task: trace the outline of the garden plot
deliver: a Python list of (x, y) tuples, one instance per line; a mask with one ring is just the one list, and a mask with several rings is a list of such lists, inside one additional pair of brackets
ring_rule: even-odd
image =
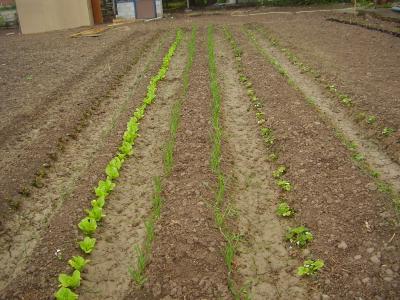
[[(353, 109), (362, 107), (358, 100), (369, 98), (346, 89), (326, 73), (304, 64), (293, 51), (284, 47), (278, 34), (269, 29), (290, 22), (289, 16), (261, 15), (244, 19), (227, 15), (184, 17), (145, 24), (132, 24), (125, 27), (147, 33), (133, 43), (120, 40), (113, 47), (126, 46), (119, 56), (130, 53), (131, 57), (113, 62), (114, 70), (125, 70), (97, 95), (96, 106), (81, 125), (78, 117), (71, 122), (71, 128), (78, 124), (79, 130), (63, 142), (56, 159), (39, 174), (41, 185), (24, 194), (24, 204), (3, 222), (1, 263), (4, 267), (1, 274), (0, 299), (204, 299), (257, 299), (398, 298), (400, 282), (399, 238), (397, 197), (394, 152), (381, 146), (374, 148), (379, 168), (369, 162), (371, 153), (353, 142), (378, 142), (375, 134), (386, 126), (377, 118), (371, 135), (351, 120)], [(35, 149), (34, 142), (53, 132), (51, 123), (43, 125), (40, 137), (34, 137), (26, 149)], [(313, 22), (296, 15), (301, 26), (322, 22), (323, 14), (316, 13)], [(42, 117), (51, 116), (55, 121), (57, 105), (52, 103)], [(334, 34), (343, 24), (327, 22), (324, 26)], [(73, 89), (54, 97), (61, 102), (73, 94)], [(12, 162), (15, 157), (7, 153), (2, 163)], [(327, 88), (318, 79), (321, 77), (331, 80)], [(341, 57), (338, 68), (345, 68), (347, 61)], [(24, 176), (17, 168), (12, 170), (19, 179)], [(339, 118), (333, 103), (341, 105)], [(393, 139), (396, 135), (394, 130), (384, 138)], [(78, 99), (62, 104), (67, 108)], [(35, 163), (44, 163), (39, 154)], [(350, 35), (360, 30), (350, 27)], [(92, 88), (78, 94), (89, 95)], [(19, 163), (28, 164), (24, 155)], [(27, 129), (20, 138), (33, 132)], [(82, 79), (90, 76), (82, 71)], [(104, 63), (112, 62), (108, 56)]]

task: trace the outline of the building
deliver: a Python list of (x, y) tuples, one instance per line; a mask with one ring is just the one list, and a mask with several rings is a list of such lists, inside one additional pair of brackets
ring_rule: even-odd
[[(103, 23), (103, 21), (110, 22), (114, 17), (127, 18), (148, 19), (162, 17), (162, 0), (33, 0), (16, 0), (17, 9), (21, 30), (23, 34), (44, 32), (48, 31), (66, 29)], [(7, 2), (11, 0), (0, 0), (0, 2)]]

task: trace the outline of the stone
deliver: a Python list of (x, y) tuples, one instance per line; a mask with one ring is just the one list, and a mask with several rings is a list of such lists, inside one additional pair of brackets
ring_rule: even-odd
[(362, 258), (362, 256), (360, 255), (355, 255), (354, 258), (356, 260), (358, 260)]
[(372, 257), (371, 255), (370, 261), (376, 264), (379, 264), (380, 263), (380, 259), (377, 255), (373, 255)]
[(341, 241), (338, 245), (339, 250), (340, 249), (343, 249), (344, 250), (348, 248), (348, 247), (345, 241)]

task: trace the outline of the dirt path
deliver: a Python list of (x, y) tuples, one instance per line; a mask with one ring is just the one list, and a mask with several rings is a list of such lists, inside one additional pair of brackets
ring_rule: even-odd
[[(157, 71), (164, 52), (168, 49), (171, 36), (167, 36), (162, 42), (145, 56), (136, 67), (127, 74), (123, 82), (99, 108), (98, 114), (92, 118), (90, 123), (76, 140), (67, 145), (64, 154), (50, 171), (48, 177), (48, 186), (32, 194), (32, 199), (38, 199), (31, 211), (27, 215), (25, 223), (18, 219), (14, 220), (21, 223), (21, 228), (17, 228), (14, 236), (9, 236), (6, 245), (13, 245), (12, 252), (9, 258), (4, 252), (4, 265), (15, 269), (15, 276), (20, 272), (25, 271), (25, 275), (20, 274), (12, 282), (0, 295), (6, 299), (29, 295), (33, 299), (42, 299), (54, 292), (57, 274), (68, 266), (66, 261), (73, 253), (77, 254), (76, 249), (77, 232), (76, 225), (82, 216), (83, 209), (89, 206), (92, 196), (92, 188), (102, 176), (105, 166), (112, 156), (119, 144), (122, 133), (133, 110), (144, 97), (149, 76)], [(3, 277), (4, 283), (12, 279), (5, 271)], [(58, 259), (55, 255), (56, 248), (61, 250), (62, 258)], [(16, 269), (15, 261), (19, 262)], [(32, 251), (33, 255), (29, 256)]]
[[(297, 212), (294, 221), (310, 228), (315, 237), (309, 251), (298, 252), (299, 256), (304, 255), (325, 259), (326, 267), (319, 278), (318, 283), (323, 293), (335, 298), (361, 297), (367, 299), (379, 296), (390, 299), (398, 297), (399, 277), (396, 273), (400, 262), (397, 254), (400, 244), (397, 229), (394, 225), (396, 221), (390, 201), (381, 193), (377, 191), (373, 180), (359, 171), (351, 162), (350, 154), (335, 137), (333, 132), (302, 99), (302, 95), (290, 86), (255, 49), (241, 32), (235, 29), (235, 34), (243, 48), (243, 56), (244, 71), (253, 83), (255, 91), (264, 105), (268, 122), (275, 132), (277, 146), (280, 150), (277, 163), (286, 165), (288, 172), (287, 177), (294, 187), (294, 192), (287, 195), (289, 203)], [(362, 214), (355, 213), (362, 210)]]
[(227, 272), (221, 253), (224, 243), (221, 235), (214, 225), (212, 205), (214, 194), (213, 187), (216, 181), (211, 171), (210, 165), (211, 143), (210, 138), (211, 97), (208, 85), (209, 81), (205, 37), (205, 28), (198, 28), (197, 51), (190, 77), (190, 84), (188, 94), (182, 108), (182, 117), (176, 140), (174, 167), (170, 176), (165, 182), (163, 196), (165, 202), (156, 231), (156, 237), (154, 242), (152, 258), (146, 273), (148, 280), (145, 284), (144, 289), (139, 291), (132, 290), (131, 296), (125, 299), (161, 299), (165, 297), (175, 299), (181, 299), (185, 296), (187, 299), (216, 298), (228, 299), (230, 295), (226, 285), (226, 276)]
[(169, 119), (172, 106), (177, 97), (178, 92), (181, 88), (181, 78), (186, 60), (186, 44), (182, 42), (172, 60), (166, 78), (160, 83), (155, 104), (150, 107), (141, 123), (141, 136), (135, 144), (135, 155), (125, 163), (117, 186), (108, 200), (110, 204), (107, 207), (107, 215), (103, 223), (102, 230), (98, 232), (98, 237), (95, 251), (90, 256), (91, 262), (88, 266), (79, 294), (81, 299), (93, 300), (98, 299), (123, 299), (132, 280), (127, 269), (133, 266), (137, 258), (132, 246), (143, 244), (145, 232), (144, 220), (149, 214), (154, 189), (153, 178), (161, 176), (163, 168), (162, 149), (169, 131)]
[(344, 107), (337, 105), (337, 101), (330, 96), (327, 91), (320, 86), (312, 79), (295, 66), (287, 59), (285, 55), (275, 48), (261, 35), (259, 31), (253, 30), (252, 32), (256, 38), (257, 42), (263, 49), (264, 53), (278, 61), (293, 81), (295, 85), (299, 88), (306, 98), (311, 99), (314, 103), (333, 126), (339, 129), (347, 138), (347, 140), (354, 142), (357, 146), (357, 151), (362, 154), (365, 159), (373, 169), (379, 172), (380, 178), (391, 184), (398, 193), (400, 192), (400, 165), (391, 160), (390, 156), (385, 153), (382, 149), (369, 139), (365, 131), (355, 124), (348, 116)]
[(234, 204), (239, 211), (237, 220), (240, 234), (244, 236), (244, 240), (239, 249), (239, 254), (237, 258), (238, 272), (244, 283), (250, 286), (251, 299), (311, 299), (306, 284), (295, 273), (295, 268), (303, 262), (292, 257), (282, 238), (290, 222), (280, 221), (275, 212), (278, 202), (279, 192), (272, 179), (273, 166), (267, 161), (266, 148), (260, 135), (255, 115), (245, 90), (239, 82), (239, 77), (235, 68), (231, 49), (224, 40), (223, 34), (219, 33), (216, 45), (218, 58), (218, 68), (222, 82), (224, 105), (222, 109), (224, 117), (225, 134), (232, 161), (232, 168), (230, 175), (234, 178), (230, 192), (227, 196)]

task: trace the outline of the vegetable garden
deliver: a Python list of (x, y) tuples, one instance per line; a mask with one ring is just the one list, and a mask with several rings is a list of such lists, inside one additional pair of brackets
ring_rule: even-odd
[[(320, 299), (397, 299), (400, 295), (399, 221), (400, 201), (400, 171), (394, 145), (387, 140), (399, 138), (396, 120), (386, 119), (374, 107), (362, 102), (363, 92), (348, 90), (307, 60), (307, 56), (296, 54), (296, 48), (259, 16), (244, 20), (227, 16), (203, 17), (189, 24), (181, 20), (153, 24), (150, 31), (145, 24), (129, 25), (140, 34), (151, 32), (149, 37), (138, 40), (132, 58), (115, 81), (116, 86), (105, 91), (83, 120), (77, 132), (70, 133), (57, 152), (39, 167), (29, 189), (24, 180), (18, 194), (29, 204), (11, 205), (16, 213), (5, 218), (5, 230), (1, 232), (3, 272), (0, 277), (0, 299)], [(347, 26), (336, 22), (326, 21), (323, 26)], [(385, 35), (396, 46), (400, 46), (397, 37)], [(32, 142), (30, 150), (40, 149)], [(366, 31), (366, 35), (383, 33)]]

